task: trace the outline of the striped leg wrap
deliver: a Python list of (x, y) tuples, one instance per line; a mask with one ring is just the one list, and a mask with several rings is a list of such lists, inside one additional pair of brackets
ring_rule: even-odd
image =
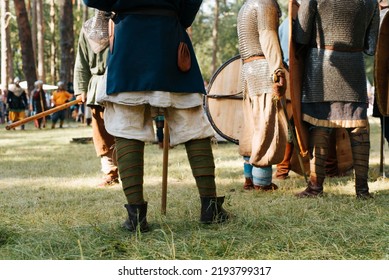
[(326, 162), (328, 155), (329, 140), (331, 129), (316, 127), (310, 131), (311, 135), (310, 150), (311, 150), (312, 158), (310, 161), (310, 176), (315, 178), (315, 180), (324, 180), (326, 173), (325, 168)]
[(189, 161), (192, 171), (192, 173), (195, 178), (199, 193), (201, 197), (216, 197), (215, 171), (215, 167), (213, 155), (211, 145), (210, 138), (206, 138), (204, 139), (198, 139), (189, 141), (185, 143), (185, 145)]
[(123, 190), (129, 204), (142, 204), (145, 202), (143, 196), (143, 186), (144, 164), (144, 142), (136, 140), (115, 137), (115, 140), (117, 152), (117, 156), (118, 168), (120, 176), (122, 183)]
[(368, 128), (364, 127), (365, 128), (356, 128), (352, 130), (349, 130), (349, 134), (350, 138), (353, 157), (354, 174), (355, 174), (356, 181), (362, 182), (366, 182), (367, 186), (369, 164), (370, 142)]

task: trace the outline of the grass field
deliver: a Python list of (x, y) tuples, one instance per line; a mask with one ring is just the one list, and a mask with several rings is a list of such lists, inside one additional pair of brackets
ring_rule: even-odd
[[(119, 184), (109, 188), (96, 188), (101, 176), (99, 162), (92, 144), (71, 144), (72, 138), (91, 137), (91, 128), (70, 121), (63, 129), (46, 129), (38, 130), (29, 124), (25, 130), (6, 131), (2, 125), (0, 134), (0, 260), (76, 260), (80, 259), (95, 260), (206, 260), (265, 259), (274, 260), (343, 259), (352, 260), (389, 260), (389, 180), (379, 172), (380, 133), (378, 119), (371, 119), (371, 133), (370, 188), (375, 197), (371, 200), (356, 200), (352, 177), (328, 178), (325, 182), (325, 196), (315, 199), (297, 199), (294, 195), (305, 187), (304, 178), (294, 173), (285, 181), (275, 181), (281, 189), (269, 193), (243, 191), (242, 159), (238, 154), (236, 145), (227, 143), (214, 145), (218, 194), (227, 196), (225, 206), (234, 216), (228, 224), (205, 226), (198, 223), (200, 203), (183, 145), (169, 150), (169, 167), (167, 216), (161, 215), (161, 193), (162, 151), (154, 144), (146, 144), (145, 195), (149, 205), (148, 219), (153, 231), (142, 234), (132, 234), (123, 230), (121, 224), (126, 216), (124, 205), (125, 199)], [(384, 149), (387, 156), (385, 170), (389, 173), (389, 155), (387, 144)]]

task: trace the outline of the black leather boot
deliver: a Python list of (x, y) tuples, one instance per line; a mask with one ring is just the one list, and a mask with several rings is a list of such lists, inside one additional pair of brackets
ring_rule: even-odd
[(124, 205), (127, 210), (129, 218), (123, 223), (123, 227), (132, 232), (137, 231), (138, 225), (139, 227), (140, 232), (145, 232), (149, 231), (149, 227), (147, 221), (146, 214), (147, 216), (147, 202), (143, 203), (145, 204), (126, 204)]
[(200, 222), (205, 224), (220, 223), (226, 222), (229, 218), (229, 213), (225, 210), (223, 209), (222, 205), (224, 202), (224, 198), (226, 197), (222, 196), (224, 197), (200, 197), (201, 201), (201, 213)]
[(358, 176), (355, 180), (355, 184), (356, 196), (358, 199), (366, 199), (373, 198), (373, 196), (369, 193), (369, 189), (368, 184), (366, 179), (358, 178)]

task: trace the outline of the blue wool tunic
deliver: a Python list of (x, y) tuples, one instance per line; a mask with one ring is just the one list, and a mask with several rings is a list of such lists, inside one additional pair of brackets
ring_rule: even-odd
[[(204, 83), (196, 57), (189, 37), (185, 31), (192, 23), (201, 4), (202, 0), (123, 0), (84, 0), (86, 5), (101, 10), (117, 12), (117, 16), (114, 18), (115, 26), (115, 31), (113, 49), (109, 55), (107, 67), (107, 94), (127, 92), (158, 91), (184, 93), (205, 93)], [(181, 39), (185, 41), (190, 49), (192, 66), (189, 72), (183, 73), (177, 68), (177, 52), (179, 43)], [(131, 10), (142, 8), (144, 6), (175, 11), (178, 16), (131, 14)]]

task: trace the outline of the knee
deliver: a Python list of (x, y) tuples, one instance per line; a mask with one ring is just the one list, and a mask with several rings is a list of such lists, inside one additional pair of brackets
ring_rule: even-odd
[(370, 145), (370, 140), (369, 131), (368, 127), (360, 127), (350, 130), (349, 132), (351, 144), (353, 146), (359, 145), (364, 143)]

